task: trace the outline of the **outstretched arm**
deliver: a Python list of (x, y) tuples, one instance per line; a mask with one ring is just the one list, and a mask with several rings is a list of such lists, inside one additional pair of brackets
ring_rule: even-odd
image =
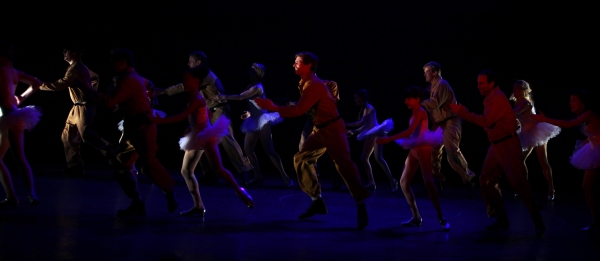
[(163, 118), (157, 117), (151, 119), (152, 122), (156, 124), (161, 124), (172, 123), (181, 121), (185, 119), (195, 110), (202, 107), (206, 107), (206, 103), (204, 99), (194, 98), (193, 97), (188, 105), (181, 113), (167, 117)]
[(25, 73), (17, 70), (19, 81), (29, 85), (29, 86), (21, 95), (17, 96), (19, 104), (39, 89), (41, 85), (41, 81), (35, 77)]
[(561, 120), (549, 118), (547, 117), (542, 113), (535, 115), (531, 115), (531, 118), (539, 122), (546, 122), (553, 125), (563, 128), (570, 128), (575, 127), (589, 121), (592, 116), (593, 111), (589, 110), (580, 115), (576, 118), (572, 120)]
[(365, 121), (366, 121), (371, 117), (373, 113), (373, 109), (368, 107), (365, 107), (363, 110), (363, 115), (359, 121), (348, 123), (346, 123), (346, 127), (349, 128), (354, 128), (359, 127), (351, 132), (353, 133), (356, 132), (361, 132), (364, 130), (365, 126)]
[(405, 130), (395, 135), (387, 137), (382, 137), (377, 139), (376, 142), (378, 144), (385, 144), (391, 142), (391, 141), (400, 139), (408, 137), (414, 132), (421, 122), (425, 122), (427, 119), (427, 114), (425, 110), (421, 109), (412, 117), (414, 117), (411, 122), (408, 128)]
[(261, 94), (262, 91), (260, 87), (256, 86), (254, 86), (238, 95), (233, 95), (221, 94), (216, 97), (213, 98), (216, 100), (243, 100), (252, 97), (256, 95)]

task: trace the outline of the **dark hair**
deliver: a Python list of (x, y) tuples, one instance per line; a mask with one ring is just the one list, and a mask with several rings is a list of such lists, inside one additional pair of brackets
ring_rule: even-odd
[(116, 48), (112, 50), (111, 49), (110, 57), (111, 61), (115, 62), (116, 61), (125, 61), (129, 67), (135, 67), (134, 55), (131, 51), (125, 48)]
[(369, 96), (367, 90), (363, 89), (359, 89), (357, 90), (356, 90), (354, 94), (362, 98), (364, 102), (367, 102), (369, 97), (367, 96)]
[(495, 72), (486, 69), (480, 72), (479, 75), (485, 75), (487, 79), (487, 83), (495, 82), (493, 87), (497, 87), (498, 85), (497, 79), (497, 75)]
[(424, 91), (420, 88), (417, 86), (412, 86), (405, 89), (405, 93), (404, 94), (405, 98), (418, 98), (421, 100), (425, 99), (424, 98)]
[(209, 70), (207, 65), (203, 64), (199, 64), (201, 65), (197, 66), (187, 69), (187, 72), (191, 74), (194, 78), (203, 79), (209, 74)]
[(585, 109), (592, 109), (592, 107), (597, 107), (593, 105), (592, 99), (595, 98), (590, 91), (591, 90), (585, 89), (573, 89), (568, 92), (572, 96), (577, 96), (584, 106)]
[(430, 67), (432, 72), (437, 72), (439, 76), (440, 74), (441, 76), (441, 65), (439, 63), (432, 61), (427, 63), (423, 66), (423, 69), (427, 68), (425, 67)]
[(318, 63), (318, 57), (312, 53), (310, 52), (299, 52), (294, 56), (302, 58), (303, 64), (311, 64), (311, 66), (310, 68), (312, 72), (316, 72)]
[(77, 55), (80, 59), (85, 50), (82, 45), (81, 46), (78, 42), (72, 41), (64, 43), (63, 48), (63, 50), (66, 50), (71, 51), (77, 54)]
[(263, 78), (265, 73), (265, 66), (259, 63), (253, 63), (249, 69), (248, 71), (248, 75), (251, 86), (252, 85), (256, 84), (262, 81)]
[(187, 55), (194, 57), (197, 60), (201, 61), (201, 64), (207, 64), (208, 61), (207, 60), (206, 54), (202, 51), (200, 50), (196, 50), (191, 52)]
[(0, 40), (0, 57), (2, 57), (10, 60), (11, 62), (14, 58), (14, 55), (15, 51), (14, 46), (9, 42), (4, 40)]

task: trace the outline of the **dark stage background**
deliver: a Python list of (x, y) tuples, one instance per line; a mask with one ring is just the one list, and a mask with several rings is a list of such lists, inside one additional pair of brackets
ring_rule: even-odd
[[(476, 87), (476, 74), (483, 69), (493, 69), (501, 74), (501, 89), (510, 95), (512, 79), (525, 79), (531, 83), (537, 108), (550, 116), (565, 119), (572, 118), (568, 105), (568, 89), (590, 86), (594, 64), (590, 59), (596, 51), (588, 37), (592, 28), (591, 10), (571, 4), (534, 6), (524, 2), (517, 4), (500, 1), (374, 1), (364, 2), (332, 1), (169, 1), (161, 3), (120, 1), (80, 2), (61, 5), (51, 2), (31, 4), (15, 3), (15, 9), (5, 10), (3, 35), (17, 46), (15, 67), (46, 81), (56, 80), (63, 76), (68, 64), (62, 60), (62, 43), (69, 40), (79, 40), (87, 49), (83, 59), (85, 64), (100, 75), (100, 89), (106, 89), (112, 76), (108, 63), (108, 51), (116, 46), (130, 48), (136, 56), (136, 71), (162, 88), (178, 83), (187, 66), (188, 52), (199, 48), (207, 54), (210, 66), (220, 79), (229, 94), (240, 93), (246, 86), (244, 74), (252, 62), (263, 63), (267, 69), (264, 84), (267, 96), (272, 99), (298, 99), (297, 78), (292, 68), (295, 52), (311, 51), (320, 57), (318, 76), (337, 81), (341, 91), (340, 112), (347, 122), (355, 120), (359, 110), (353, 101), (353, 92), (361, 87), (368, 90), (380, 122), (391, 117), (397, 125), (393, 133), (403, 130), (408, 124), (410, 113), (403, 103), (402, 90), (411, 85), (426, 86), (421, 66), (432, 60), (441, 63), (444, 77), (453, 87), (460, 102), (475, 112), (482, 112), (482, 100)], [(44, 115), (38, 126), (26, 136), (27, 155), (34, 166), (62, 166), (64, 158), (60, 136), (71, 103), (67, 92), (40, 92), (25, 102), (43, 107)], [(567, 162), (577, 138), (582, 138), (576, 129), (565, 130), (548, 144), (548, 154), (555, 176), (556, 191), (579, 191), (582, 174)], [(288, 119), (273, 128), (273, 137), (288, 173), (293, 174), (292, 158), (295, 153), (304, 117)], [(159, 157), (167, 167), (178, 169), (183, 155), (176, 144), (188, 122), (159, 126)], [(461, 147), (472, 169), (478, 173), (488, 145), (484, 130), (464, 121)], [(118, 142), (117, 116), (101, 107), (96, 116), (96, 129), (111, 142)], [(406, 152), (394, 144), (385, 146), (385, 156), (395, 176), (400, 176)], [(545, 194), (546, 185), (534, 154), (528, 161), (533, 189)], [(161, 97), (157, 108), (171, 114), (185, 107), (185, 96)], [(276, 171), (259, 145), (256, 150), (265, 175), (277, 177)], [(84, 145), (84, 157), (89, 162), (104, 163), (100, 153)], [(238, 115), (247, 108), (246, 102), (231, 101), (233, 114)], [(360, 156), (361, 143), (351, 138), (351, 149), (356, 160)], [(243, 145), (243, 135), (239, 130), (240, 120), (234, 116), (233, 122), (238, 142)], [(443, 171), (449, 174), (449, 183), (460, 181), (444, 160)], [(325, 172), (335, 172), (326, 155), (320, 162)], [(377, 179), (386, 180), (373, 160), (373, 168)], [(231, 166), (229, 160), (224, 158), (225, 166)]]

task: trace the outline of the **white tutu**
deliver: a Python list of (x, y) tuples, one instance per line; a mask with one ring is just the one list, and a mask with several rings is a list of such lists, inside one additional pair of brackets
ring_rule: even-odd
[(600, 147), (596, 146), (593, 146), (593, 144), (588, 142), (584, 145), (571, 156), (570, 161), (571, 164), (578, 169), (586, 170), (600, 168)]
[(372, 128), (368, 130), (363, 131), (357, 135), (357, 140), (362, 140), (368, 137), (373, 136), (382, 136), (388, 133), (393, 129), (394, 125), (393, 121), (390, 117), (390, 119), (387, 119), (379, 125)]
[(18, 108), (18, 109), (8, 114), (0, 116), (0, 131), (4, 131), (8, 129), (13, 126), (22, 125), (24, 129), (31, 131), (36, 125), (39, 121), (42, 114), (40, 110), (36, 107), (31, 105), (22, 108)]
[(439, 128), (434, 131), (426, 131), (421, 135), (415, 138), (406, 138), (395, 140), (396, 143), (401, 146), (405, 149), (410, 149), (416, 147), (425, 145), (429, 145), (433, 147), (440, 145), (443, 141), (443, 132), (441, 128)]
[(261, 130), (264, 125), (270, 122), (274, 125), (279, 123), (283, 121), (283, 120), (282, 116), (281, 118), (278, 112), (273, 112), (271, 113), (265, 113), (261, 115), (258, 119), (254, 117), (250, 117), (243, 121), (241, 127), (240, 127), (243, 133), (246, 133)]
[[(160, 118), (164, 118), (168, 115), (164, 112), (159, 110), (154, 110), (153, 108), (153, 116), (156, 117)], [(118, 124), (118, 129), (119, 131), (123, 131), (123, 120), (121, 120)]]
[(194, 150), (202, 150), (206, 141), (211, 138), (215, 137), (219, 138), (228, 134), (229, 130), (230, 120), (226, 117), (219, 117), (213, 125), (206, 128), (199, 132), (193, 128), (190, 132), (179, 140), (180, 149), (185, 151)]
[(520, 139), (523, 152), (528, 150), (528, 149), (543, 145), (543, 144), (547, 143), (549, 139), (555, 137), (560, 133), (561, 129), (560, 127), (547, 123), (541, 122), (530, 122), (522, 125), (520, 130), (518, 131), (518, 135)]

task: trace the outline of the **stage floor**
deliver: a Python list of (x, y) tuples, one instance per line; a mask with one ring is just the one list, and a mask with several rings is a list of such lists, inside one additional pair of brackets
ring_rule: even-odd
[(36, 174), (36, 187), (42, 204), (34, 208), (28, 204), (23, 182), (19, 173), (13, 173), (13, 181), (21, 201), (18, 210), (0, 210), (0, 261), (23, 260), (462, 260), (597, 260), (600, 232), (584, 233), (579, 230), (592, 220), (581, 192), (563, 194), (558, 190), (556, 202), (548, 203), (543, 194), (536, 194), (536, 198), (543, 207), (542, 214), (548, 231), (541, 237), (535, 237), (533, 224), (524, 205), (514, 197), (510, 188), (505, 189), (504, 197), (511, 223), (510, 230), (503, 232), (486, 231), (485, 227), (494, 221), (486, 216), (485, 207), (478, 192), (471, 200), (467, 196), (467, 189), (459, 184), (445, 184), (441, 196), (442, 209), (451, 226), (449, 233), (442, 231), (421, 180), (414, 179), (413, 186), (423, 221), (422, 226), (417, 228), (400, 228), (400, 223), (411, 217), (409, 208), (401, 192), (391, 193), (388, 185), (380, 182), (378, 188), (366, 202), (371, 222), (365, 230), (356, 230), (356, 208), (346, 188), (332, 190), (331, 173), (323, 174), (323, 194), (329, 213), (301, 221), (296, 217), (310, 205), (310, 199), (296, 185), (290, 188), (285, 187), (281, 179), (269, 178), (261, 187), (247, 187), (255, 202), (255, 209), (249, 209), (238, 199), (232, 188), (221, 179), (216, 183), (201, 183), (201, 194), (207, 211), (205, 217), (180, 217), (178, 213), (190, 207), (192, 200), (177, 169), (169, 169), (177, 184), (176, 190), (180, 206), (176, 213), (167, 213), (165, 198), (160, 190), (141, 174), (139, 178), (140, 188), (146, 200), (147, 217), (116, 218), (116, 210), (128, 206), (129, 201), (114, 180), (107, 166), (87, 167), (85, 177), (64, 177), (58, 171), (33, 165)]

